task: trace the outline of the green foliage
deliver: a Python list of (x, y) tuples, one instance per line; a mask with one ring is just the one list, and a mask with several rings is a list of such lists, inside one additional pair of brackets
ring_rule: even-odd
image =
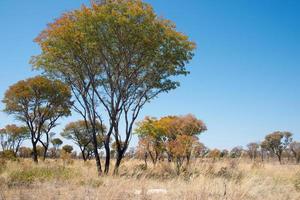
[[(25, 80), (20, 81), (9, 88), (6, 92), (3, 101), (5, 105), (4, 111), (10, 114), (14, 114), (20, 121), (27, 122), (29, 117), (32, 118), (33, 122), (37, 123), (38, 120), (41, 120), (40, 123), (52, 118), (59, 116), (66, 116), (70, 115), (70, 110), (72, 103), (70, 100), (71, 96), (70, 89), (60, 81), (53, 81), (41, 76), (36, 76), (36, 77)], [(29, 116), (25, 114), (31, 114)]]
[(4, 111), (15, 116), (20, 121), (26, 124), (29, 130), (33, 147), (33, 158), (35, 162), (38, 162), (36, 149), (35, 148), (38, 142), (42, 142), (42, 134), (46, 134), (47, 138), (50, 131), (52, 129), (57, 125), (56, 122), (60, 117), (69, 116), (71, 113), (70, 109), (72, 105), (70, 88), (60, 81), (48, 79), (42, 76), (37, 76), (35, 77), (20, 81), (9, 87), (4, 96), (3, 102), (5, 105)]
[(207, 129), (205, 124), (200, 120), (198, 120), (194, 115), (189, 114), (184, 116), (169, 116), (158, 119), (147, 117), (142, 121), (138, 123), (135, 132), (139, 137), (139, 143), (137, 151), (140, 155), (145, 154), (149, 155), (153, 163), (156, 164), (157, 160), (163, 153), (167, 153), (169, 160), (173, 159), (176, 164), (178, 173), (183, 163), (183, 160), (186, 159), (188, 164), (192, 154), (198, 155), (202, 154), (205, 147), (198, 140), (197, 136)]
[(64, 145), (62, 148), (62, 150), (66, 152), (67, 153), (71, 154), (73, 150), (73, 147), (70, 145)]
[(5, 150), (1, 152), (0, 153), (0, 159), (3, 159), (15, 161), (17, 159), (16, 155), (13, 150)]
[(1, 129), (0, 130), (0, 144), (3, 150), (10, 150), (17, 154), (21, 145), (23, 141), (30, 138), (30, 133), (27, 127), (25, 126), (18, 126), (14, 124), (10, 124), (12, 125), (6, 125), (5, 128)]
[(7, 183), (9, 187), (20, 186), (28, 186), (34, 183), (35, 182), (40, 182), (56, 180), (63, 180), (61, 181), (67, 180), (76, 175), (74, 173), (72, 170), (65, 167), (60, 166), (50, 167), (42, 167), (38, 166), (40, 167), (35, 167), (25, 168), (25, 167), (15, 171), (13, 171), (8, 175), (8, 179)]
[(286, 132), (276, 131), (266, 136), (264, 141), (262, 142), (262, 146), (268, 150), (273, 153), (277, 156), (280, 163), (281, 163), (281, 159), (283, 151), (287, 148), (292, 141), (292, 133), (288, 132)]
[(60, 147), (63, 143), (63, 141), (59, 138), (55, 138), (51, 140), (52, 145), (57, 149), (59, 148), (59, 145)]
[[(175, 25), (169, 21), (157, 16), (150, 5), (139, 0), (121, 0), (119, 1), (108, 1), (104, 4), (94, 4), (90, 7), (86, 7), (66, 13), (49, 25), (35, 40), (41, 47), (41, 54), (32, 58), (31, 62), (35, 68), (44, 70), (48, 75), (59, 79), (70, 85), (80, 108), (75, 110), (85, 117), (94, 118), (102, 115), (98, 111), (99, 104), (103, 106), (115, 131), (113, 135), (117, 144), (119, 164), (127, 149), (132, 133), (133, 126), (143, 106), (161, 93), (170, 91), (178, 87), (180, 83), (174, 78), (180, 75), (188, 75), (186, 65), (193, 57), (195, 44), (189, 40), (187, 36), (177, 31)], [(121, 139), (121, 134), (118, 129), (121, 120), (125, 121), (125, 139)], [(106, 137), (106, 145), (108, 145), (112, 131)], [(120, 145), (123, 141), (124, 145)]]

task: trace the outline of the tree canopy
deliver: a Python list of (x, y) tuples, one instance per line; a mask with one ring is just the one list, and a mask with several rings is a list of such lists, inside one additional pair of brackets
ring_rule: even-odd
[(14, 152), (15, 154), (16, 155), (23, 141), (30, 138), (30, 134), (28, 128), (25, 126), (18, 126), (14, 124), (10, 124), (12, 125), (6, 125), (5, 128), (1, 129), (0, 130), (0, 143), (3, 151), (6, 150), (10, 150)]
[(20, 81), (9, 87), (4, 96), (3, 102), (5, 105), (4, 111), (15, 116), (20, 121), (26, 125), (30, 132), (32, 145), (33, 145), (34, 160), (37, 162), (37, 155), (36, 146), (37, 142), (41, 141), (41, 136), (44, 132), (48, 137), (48, 134), (53, 127), (55, 127), (58, 119), (63, 116), (68, 116), (71, 114), (70, 109), (72, 105), (70, 88), (58, 80), (51, 80), (41, 76), (37, 76), (35, 77)]

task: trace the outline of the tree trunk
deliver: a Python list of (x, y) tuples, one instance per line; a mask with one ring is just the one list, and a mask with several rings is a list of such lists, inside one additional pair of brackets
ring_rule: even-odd
[(82, 157), (85, 163), (87, 160), (87, 159), (85, 155), (85, 150), (83, 148), (81, 151)]
[(277, 154), (278, 160), (280, 164), (282, 164), (281, 155), (279, 154)]
[(105, 166), (104, 173), (107, 174), (109, 173), (110, 161), (110, 152), (109, 141), (107, 144), (107, 140), (104, 145), (106, 154), (105, 161)]
[(121, 161), (123, 157), (121, 154), (121, 153), (118, 152), (117, 154), (116, 161), (113, 174), (116, 175), (118, 174), (119, 167), (121, 163)]
[(146, 152), (144, 155), (144, 161), (146, 170), (147, 168), (147, 160), (148, 154)]
[(32, 152), (32, 156), (33, 160), (37, 165), (38, 161), (38, 158), (36, 144), (35, 142), (32, 142), (33, 147)]
[(191, 154), (189, 154), (191, 153), (187, 154), (186, 158), (187, 160), (187, 167), (189, 165), (190, 161)]
[(48, 144), (44, 144), (44, 143), (40, 141), (44, 149), (43, 156), (43, 161), (45, 161), (47, 155), (48, 147), (49, 144), (47, 143)]
[(99, 176), (103, 175), (102, 174), (102, 171), (100, 159), (99, 155), (98, 150), (97, 140), (95, 134), (93, 134), (93, 139), (94, 153), (96, 164), (98, 175)]
[(45, 161), (47, 154), (48, 147), (44, 146), (43, 159), (43, 161)]

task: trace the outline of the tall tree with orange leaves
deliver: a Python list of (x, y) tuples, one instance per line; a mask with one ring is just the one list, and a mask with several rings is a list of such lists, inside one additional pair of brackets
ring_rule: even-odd
[[(111, 0), (104, 3), (94, 4), (90, 8), (84, 6), (80, 9), (65, 13), (46, 28), (35, 40), (40, 46), (42, 50), (41, 54), (33, 58), (32, 62), (36, 68), (42, 69), (49, 75), (56, 77), (70, 85), (78, 102), (76, 109), (93, 127), (95, 121), (105, 114), (109, 119), (109, 127), (104, 140), (106, 153), (105, 172), (108, 173), (109, 167), (109, 147), (111, 136), (114, 137), (117, 153), (114, 172), (117, 173), (123, 157), (128, 147), (134, 124), (143, 106), (161, 93), (169, 91), (178, 87), (180, 83), (174, 78), (180, 75), (188, 75), (186, 64), (192, 59), (195, 44), (189, 40), (187, 36), (177, 31), (174, 24), (156, 15), (150, 5), (139, 0)], [(97, 149), (96, 140), (96, 133), (93, 132), (94, 138), (94, 148)], [(120, 123), (126, 124), (121, 131)], [(98, 166), (101, 161), (97, 160)]]

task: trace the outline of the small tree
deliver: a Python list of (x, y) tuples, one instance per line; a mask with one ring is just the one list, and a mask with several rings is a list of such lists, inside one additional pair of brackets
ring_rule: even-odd
[(57, 155), (57, 153), (60, 147), (63, 143), (63, 141), (59, 138), (55, 138), (51, 140), (51, 142), (53, 146), (53, 152), (52, 152), (54, 157), (58, 156)]
[(32, 149), (28, 147), (20, 147), (19, 150), (19, 156), (22, 158), (30, 158), (31, 157)]
[(248, 151), (247, 151), (251, 159), (251, 160), (255, 160), (257, 156), (259, 145), (260, 144), (254, 143), (250, 143), (247, 145)]
[(27, 127), (25, 126), (18, 126), (14, 124), (10, 125), (7, 125), (5, 128), (1, 129), (0, 130), (0, 143), (3, 151), (8, 150), (13, 151), (16, 156), (18, 152), (20, 147), (24, 140), (29, 139), (30, 137), (29, 131)]
[[(83, 160), (86, 161), (89, 152), (88, 151), (88, 147), (90, 147), (91, 146), (93, 137), (92, 136), (91, 130), (87, 129), (86, 123), (84, 120), (80, 120), (75, 122), (70, 122), (70, 123), (66, 125), (62, 133), (61, 132), (61, 136), (65, 138), (73, 141), (80, 149)], [(106, 130), (106, 127), (102, 124), (98, 122), (96, 126), (96, 129), (98, 141), (97, 144), (99, 150), (103, 145), (103, 138), (102, 136)]]
[(291, 152), (292, 152), (293, 155), (296, 161), (296, 163), (300, 163), (300, 142), (292, 142), (289, 147)]
[(233, 158), (240, 158), (242, 154), (243, 150), (243, 147), (241, 146), (236, 146), (238, 147), (234, 147), (230, 152), (230, 157)]
[(221, 151), (218, 149), (214, 149), (210, 151), (208, 155), (208, 157), (213, 159), (214, 162), (216, 159), (220, 159), (221, 155)]
[(64, 145), (62, 148), (63, 151), (69, 154), (71, 154), (73, 150), (73, 147), (70, 145)]
[(33, 154), (33, 158), (34, 162), (38, 163), (37, 144), (41, 139), (43, 133), (47, 135), (56, 125), (57, 120), (61, 117), (70, 115), (70, 107), (72, 106), (70, 89), (60, 81), (53, 81), (41, 76), (38, 76), (30, 79), (20, 81), (9, 88), (6, 92), (3, 101), (5, 105), (5, 109), (4, 111), (15, 116), (19, 121), (24, 122), (29, 130), (31, 139)]
[(163, 154), (164, 150), (164, 137), (163, 133), (160, 129), (158, 124), (158, 120), (154, 118), (147, 117), (142, 121), (137, 123), (137, 129), (136, 127), (135, 132), (139, 137), (139, 150), (144, 149), (147, 156), (149, 155), (153, 164), (156, 165), (157, 162), (160, 156)]
[(59, 148), (63, 143), (63, 141), (59, 138), (55, 138), (51, 140), (51, 142), (53, 146), (57, 151)]
[(277, 131), (275, 132), (270, 134), (265, 137), (264, 144), (267, 149), (276, 155), (280, 164), (282, 163), (282, 154), (283, 152), (288, 146), (292, 140), (291, 136), (293, 135), (289, 132), (283, 132)]
[(223, 149), (221, 152), (221, 153), (220, 157), (223, 158), (227, 158), (229, 154), (229, 151), (227, 149)]

